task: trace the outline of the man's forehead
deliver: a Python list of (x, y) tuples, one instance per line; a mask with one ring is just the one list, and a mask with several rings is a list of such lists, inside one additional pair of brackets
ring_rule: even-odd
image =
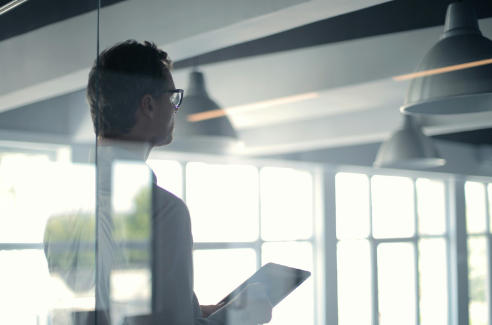
[(176, 88), (174, 82), (174, 80), (173, 80), (171, 72), (168, 70), (167, 69), (165, 73), (164, 74), (164, 76), (166, 81), (172, 89), (174, 89)]

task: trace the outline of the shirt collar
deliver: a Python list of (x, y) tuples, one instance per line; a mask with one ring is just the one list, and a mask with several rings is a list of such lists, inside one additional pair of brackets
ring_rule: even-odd
[[(120, 142), (110, 143), (106, 142), (103, 144), (97, 144), (97, 165), (110, 165), (116, 160), (125, 160), (129, 161), (146, 163), (143, 157), (141, 157), (134, 152), (136, 151), (132, 151), (132, 146), (125, 145)], [(96, 151), (94, 147), (91, 147), (89, 155), (89, 164), (96, 164)], [(157, 179), (155, 174), (151, 168), (147, 165), (151, 172), (152, 181), (157, 184)]]

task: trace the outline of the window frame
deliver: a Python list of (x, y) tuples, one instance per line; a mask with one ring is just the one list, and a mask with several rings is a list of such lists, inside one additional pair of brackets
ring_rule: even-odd
[[(413, 242), (414, 248), (418, 251), (418, 240), (422, 238), (444, 238), (446, 243), (448, 276), (448, 323), (452, 325), (469, 325), (468, 270), (467, 240), (470, 236), (485, 235), (487, 242), (487, 302), (489, 313), (489, 324), (492, 323), (492, 254), (492, 225), (488, 184), (492, 184), (492, 177), (454, 174), (414, 170), (374, 169), (370, 167), (325, 164), (280, 160), (242, 157), (229, 157), (164, 151), (159, 149), (153, 152), (148, 159), (167, 160), (175, 160), (181, 163), (183, 186), (183, 200), (186, 194), (186, 162), (201, 162), (213, 164), (244, 164), (256, 166), (259, 170), (263, 167), (278, 167), (291, 168), (308, 171), (313, 177), (313, 219), (313, 236), (306, 241), (312, 243), (315, 281), (315, 320), (316, 324), (338, 323), (338, 313), (336, 245), (338, 241), (336, 233), (335, 175), (340, 172), (364, 174), (369, 177), (369, 183), (371, 187), (371, 176), (378, 175), (408, 177), (412, 179), (415, 197), (415, 182), (418, 177), (444, 181), (446, 192), (446, 231), (444, 235), (418, 235), (418, 219), (417, 200), (414, 199), (416, 236), (405, 238), (371, 238), (371, 251), (376, 251), (378, 243), (397, 242)], [(466, 228), (466, 219), (461, 217), (466, 211), (466, 204), (464, 186), (466, 180), (485, 184), (486, 198), (486, 231), (482, 234), (468, 234)], [(51, 161), (65, 160), (70, 151), (69, 146), (37, 146), (37, 144), (9, 144), (4, 146), (2, 142), (0, 152), (33, 153), (48, 153)], [(267, 241), (263, 241), (260, 234), (256, 242), (236, 243), (195, 243), (195, 249), (253, 248), (257, 254), (257, 267), (261, 266), (261, 246)], [(0, 243), (0, 250), (43, 249), (43, 243)], [(376, 278), (371, 285), (377, 289), (377, 264), (373, 263), (371, 277)], [(416, 284), (418, 284), (418, 252), (415, 254)], [(377, 309), (373, 306), (373, 325), (378, 324)], [(419, 306), (417, 293), (416, 312), (416, 325), (419, 325)], [(458, 256), (466, 256), (465, 266)], [(370, 226), (372, 229), (372, 209), (370, 209), (371, 217)], [(374, 261), (377, 257), (377, 253), (370, 258)]]
[[(465, 186), (467, 182), (474, 182), (479, 183), (484, 186), (485, 202), (485, 228), (483, 232), (478, 232), (470, 233), (466, 228), (466, 243), (468, 249), (468, 240), (471, 238), (484, 238), (486, 245), (486, 280), (485, 287), (486, 303), (488, 315), (488, 324), (492, 324), (492, 229), (490, 205), (491, 205), (490, 198), (491, 200), (489, 185), (492, 186), (492, 181), (488, 181), (483, 178), (475, 179), (477, 178), (467, 177), (464, 182)], [(466, 260), (468, 269), (470, 267), (469, 262), (469, 251), (467, 248), (467, 256)], [(469, 272), (467, 279), (469, 285), (470, 281)], [(466, 206), (466, 189), (465, 191), (465, 208)], [(468, 215), (466, 213), (466, 222), (468, 219)], [(468, 303), (469, 308), (471, 304), (471, 300)], [(469, 293), (471, 289), (468, 287)], [(471, 317), (469, 314), (469, 322)]]
[[(0, 141), (0, 154), (8, 153), (15, 154), (22, 154), (47, 155), (50, 161), (66, 161), (71, 155), (71, 150), (70, 146), (62, 145), (24, 143), (16, 142)], [(33, 250), (31, 249), (44, 250), (43, 243), (10, 243), (6, 242), (4, 243), (0, 242), (0, 251), (7, 250)]]
[(261, 184), (260, 172), (263, 167), (291, 168), (297, 170), (309, 172), (312, 177), (313, 211), (312, 235), (309, 239), (281, 241), (271, 241), (263, 240), (261, 236), (261, 192), (258, 198), (258, 202), (259, 234), (257, 240), (250, 242), (194, 242), (194, 251), (201, 250), (228, 249), (248, 248), (254, 250), (256, 254), (256, 270), (262, 266), (262, 256), (261, 252), (263, 243), (300, 242), (306, 242), (311, 244), (313, 252), (313, 272), (312, 276), (314, 281), (314, 319), (315, 325), (325, 324), (326, 313), (321, 305), (324, 304), (325, 296), (325, 292), (319, 289), (324, 285), (325, 272), (323, 259), (324, 243), (324, 236), (323, 232), (318, 230), (323, 228), (323, 203), (321, 199), (322, 166), (317, 163), (302, 162), (270, 159), (263, 159), (233, 156), (222, 156), (194, 153), (171, 152), (157, 149), (152, 152), (148, 159), (159, 160), (173, 160), (180, 163), (182, 175), (182, 188), (181, 197), (186, 203), (186, 167), (188, 163), (197, 162), (209, 164), (244, 165), (248, 165), (257, 168), (260, 188)]
[[(415, 299), (415, 324), (420, 325), (420, 307), (419, 290), (420, 286), (419, 263), (419, 243), (420, 239), (431, 238), (443, 238), (445, 241), (447, 256), (446, 255), (448, 278), (448, 293), (451, 293), (449, 280), (450, 276), (449, 246), (450, 238), (448, 193), (449, 189), (449, 181), (453, 180), (453, 175), (441, 173), (417, 171), (406, 170), (382, 169), (375, 169), (367, 167), (343, 166), (330, 166), (326, 172), (330, 174), (331, 178), (326, 186), (331, 186), (335, 187), (335, 178), (337, 173), (353, 173), (366, 175), (368, 178), (369, 204), (369, 226), (370, 228), (369, 235), (363, 239), (369, 241), (370, 251), (370, 262), (371, 268), (370, 272), (371, 282), (371, 301), (372, 317), (371, 324), (375, 325), (379, 324), (379, 310), (377, 254), (378, 245), (385, 243), (411, 243), (414, 249)], [(415, 231), (414, 235), (410, 237), (378, 238), (374, 238), (373, 233), (372, 189), (372, 176), (385, 176), (408, 177), (412, 182), (412, 195), (414, 211), (413, 215)], [(420, 178), (427, 178), (433, 180), (440, 180), (444, 182), (446, 199), (445, 214), (445, 232), (440, 235), (419, 235), (418, 203), (416, 180)], [(451, 322), (451, 299), (448, 299), (448, 322)], [(332, 223), (336, 229), (336, 207), (331, 213), (334, 220)], [(337, 244), (345, 239), (339, 240), (336, 236), (336, 230), (334, 231), (334, 242)], [(338, 278), (332, 280), (332, 286), (338, 286)], [(336, 321), (338, 324), (338, 304), (336, 307), (337, 317)]]
[[(325, 314), (320, 306), (324, 298), (324, 291), (318, 289), (325, 276), (322, 264), (323, 257), (322, 248), (323, 233), (318, 231), (323, 222), (321, 210), (322, 202), (319, 202), (320, 196), (316, 191), (320, 190), (321, 173), (319, 164), (267, 159), (252, 159), (241, 157), (228, 157), (191, 153), (165, 152), (158, 149), (151, 153), (148, 159), (163, 160), (174, 160), (179, 162), (182, 172), (182, 199), (186, 201), (186, 164), (190, 162), (201, 162), (211, 164), (237, 164), (254, 166), (260, 174), (261, 168), (268, 167), (291, 168), (308, 172), (312, 175), (313, 201), (313, 230), (311, 238), (293, 241), (297, 242), (307, 242), (312, 245), (313, 253), (313, 264), (314, 296), (314, 324), (324, 324)], [(15, 145), (4, 147), (0, 146), (0, 152), (7, 152), (33, 154), (48, 154), (50, 161), (71, 161), (71, 150), (69, 146), (55, 145), (45, 145), (15, 143)], [(241, 248), (252, 248), (256, 254), (256, 269), (261, 268), (261, 250), (264, 243), (294, 242), (292, 241), (266, 241), (261, 238), (261, 203), (259, 194), (259, 236), (255, 242), (230, 242), (208, 243), (198, 242), (194, 243), (194, 250), (226, 249)], [(29, 249), (44, 250), (43, 243), (0, 243), (0, 251), (7, 250), (24, 250)], [(139, 247), (140, 242), (131, 242), (132, 246)]]
[[(468, 262), (467, 240), (468, 236), (466, 226), (466, 202), (464, 186), (467, 181), (479, 182), (485, 184), (486, 194), (486, 205), (490, 204), (488, 194), (488, 184), (492, 182), (492, 177), (487, 176), (463, 175), (416, 170), (374, 169), (370, 167), (339, 165), (327, 165), (324, 169), (325, 174), (324, 181), (324, 187), (334, 192), (336, 174), (340, 172), (363, 174), (369, 177), (369, 185), (373, 175), (381, 175), (407, 177), (413, 179), (414, 190), (416, 178), (427, 178), (433, 180), (441, 180), (445, 183), (446, 207), (446, 231), (444, 235), (421, 235), (417, 238), (428, 238), (437, 237), (444, 238), (446, 243), (448, 279), (448, 325), (469, 325), (469, 311)], [(475, 235), (486, 235), (487, 241), (487, 300), (489, 316), (489, 325), (492, 323), (492, 233), (488, 230), (492, 228), (491, 212), (487, 205), (486, 209), (487, 219), (487, 228), (485, 234), (471, 234)], [(372, 325), (379, 324), (378, 316), (375, 312), (379, 312), (374, 303), (377, 293), (377, 265), (374, 261), (377, 256), (371, 256), (372, 268), (372, 284), (373, 314)], [(325, 216), (332, 227), (336, 228), (336, 212), (335, 207), (331, 208), (325, 204)], [(332, 269), (327, 280), (330, 284), (327, 288), (337, 288), (337, 279), (336, 270)], [(329, 316), (332, 323), (338, 323), (338, 310), (337, 301), (327, 306), (327, 310), (334, 311), (337, 316)], [(375, 239), (375, 242), (402, 242), (411, 240), (415, 243), (415, 237), (400, 239)], [(416, 325), (420, 324), (418, 297), (417, 293), (416, 316)], [(336, 263), (336, 253), (324, 263)], [(332, 231), (332, 242), (337, 243), (336, 231)], [(418, 218), (415, 217), (416, 227), (416, 234), (418, 234)], [(418, 271), (418, 255), (414, 255), (417, 261), (415, 266)], [(372, 253), (378, 248), (371, 244)], [(325, 203), (331, 201), (325, 196)], [(415, 209), (418, 203), (414, 199)], [(372, 218), (369, 225), (372, 227)], [(418, 211), (414, 211), (418, 217)], [(331, 234), (328, 229), (327, 234)], [(370, 211), (372, 217), (372, 209)]]
[[(405, 175), (403, 176), (398, 173), (390, 174), (386, 173), (382, 174), (375, 172), (370, 174), (357, 172), (368, 177), (369, 205), (368, 209), (369, 225), (369, 235), (364, 238), (359, 238), (356, 240), (364, 240), (369, 243), (370, 251), (370, 260), (371, 294), (372, 324), (379, 324), (379, 312), (378, 273), (378, 247), (380, 244), (393, 243), (408, 243), (412, 244), (414, 255), (414, 272), (415, 276), (414, 280), (415, 290), (415, 313), (416, 325), (420, 325), (420, 301), (419, 296), (420, 285), (419, 262), (419, 243), (421, 239), (437, 238), (445, 240), (446, 247), (449, 247), (449, 226), (447, 221), (449, 217), (447, 206), (445, 208), (445, 233), (438, 235), (425, 235), (419, 234), (419, 221), (418, 206), (417, 181), (420, 177)], [(374, 176), (385, 176), (404, 177), (410, 179), (412, 184), (413, 218), (415, 230), (414, 234), (408, 237), (375, 238), (373, 232), (373, 212), (372, 205), (373, 201), (372, 192), (372, 184)], [(351, 239), (336, 239), (337, 244)], [(447, 191), (447, 182), (444, 180), (445, 191)], [(448, 300), (448, 310), (450, 309), (449, 298)], [(436, 180), (434, 177), (429, 179)], [(336, 172), (335, 175), (340, 172)]]

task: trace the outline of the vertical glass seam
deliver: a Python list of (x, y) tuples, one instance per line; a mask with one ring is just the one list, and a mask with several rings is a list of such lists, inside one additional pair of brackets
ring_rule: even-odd
[(452, 285), (453, 287), (452, 277), (451, 254), (451, 229), (450, 220), (451, 216), (450, 211), (450, 182), (448, 179), (445, 183), (445, 232), (444, 236), (445, 240), (446, 260), (447, 280), (448, 299), (447, 303), (448, 307), (447, 311), (448, 323), (450, 325), (452, 324), (452, 306), (453, 298), (450, 296), (453, 294)]
[(372, 307), (372, 325), (379, 325), (379, 320), (378, 281), (377, 253), (378, 244), (375, 241), (373, 235), (373, 220), (372, 197), (372, 177), (367, 175), (369, 180), (369, 219), (369, 235), (368, 239), (370, 243), (370, 247), (371, 277), (371, 289), (372, 297), (371, 301)]
[[(99, 233), (98, 229), (100, 225), (99, 224), (98, 209), (99, 205), (98, 194), (98, 125), (98, 117), (96, 116), (95, 128), (96, 132), (95, 147), (95, 151), (94, 155), (95, 159), (95, 196), (96, 194), (95, 203), (95, 248), (95, 294), (95, 310), (98, 311), (98, 302), (100, 299), (100, 294), (97, 286), (100, 280), (98, 275), (99, 267), (98, 259), (99, 253), (99, 241), (98, 239)], [(96, 76), (97, 74), (96, 83), (96, 107), (98, 107), (99, 99), (99, 91), (98, 89), (100, 68), (99, 65), (99, 61), (100, 41), (99, 37), (100, 31), (100, 0), (97, 0), (96, 37)], [(96, 325), (98, 322), (97, 313), (94, 313), (94, 321)]]
[(488, 322), (489, 325), (492, 325), (492, 276), (491, 272), (492, 268), (492, 240), (490, 232), (490, 213), (489, 190), (489, 186), (486, 184), (484, 184), (485, 188), (485, 198), (486, 220), (486, 255), (487, 259), (486, 280), (486, 298)]
[(258, 174), (258, 236), (255, 242), (256, 246), (255, 250), (257, 255), (256, 262), (257, 263), (256, 267), (258, 270), (261, 266), (262, 262), (262, 247), (264, 242), (262, 238), (262, 203), (261, 196), (262, 198), (261, 189), (261, 182), (262, 184), (261, 175), (261, 168), (254, 166), (257, 170)]

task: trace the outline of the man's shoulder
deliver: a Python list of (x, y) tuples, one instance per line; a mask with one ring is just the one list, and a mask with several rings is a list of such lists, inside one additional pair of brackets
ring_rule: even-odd
[[(157, 230), (162, 234), (165, 233), (169, 234), (168, 239), (177, 241), (176, 236), (180, 237), (180, 242), (188, 240), (192, 243), (191, 236), (191, 220), (189, 211), (184, 201), (168, 191), (158, 186), (154, 182), (153, 191), (153, 220), (154, 228), (158, 228), (161, 230)], [(164, 236), (159, 236), (162, 240)]]
[(170, 202), (178, 204), (185, 204), (182, 199), (181, 199), (174, 194), (167, 190), (159, 186), (155, 183), (153, 183), (153, 190), (156, 196), (167, 200)]
[(154, 183), (153, 185), (154, 201), (154, 208), (157, 208), (157, 212), (161, 211), (165, 211), (172, 212), (180, 214), (185, 214), (189, 217), (189, 212), (185, 202), (174, 194), (163, 188)]

